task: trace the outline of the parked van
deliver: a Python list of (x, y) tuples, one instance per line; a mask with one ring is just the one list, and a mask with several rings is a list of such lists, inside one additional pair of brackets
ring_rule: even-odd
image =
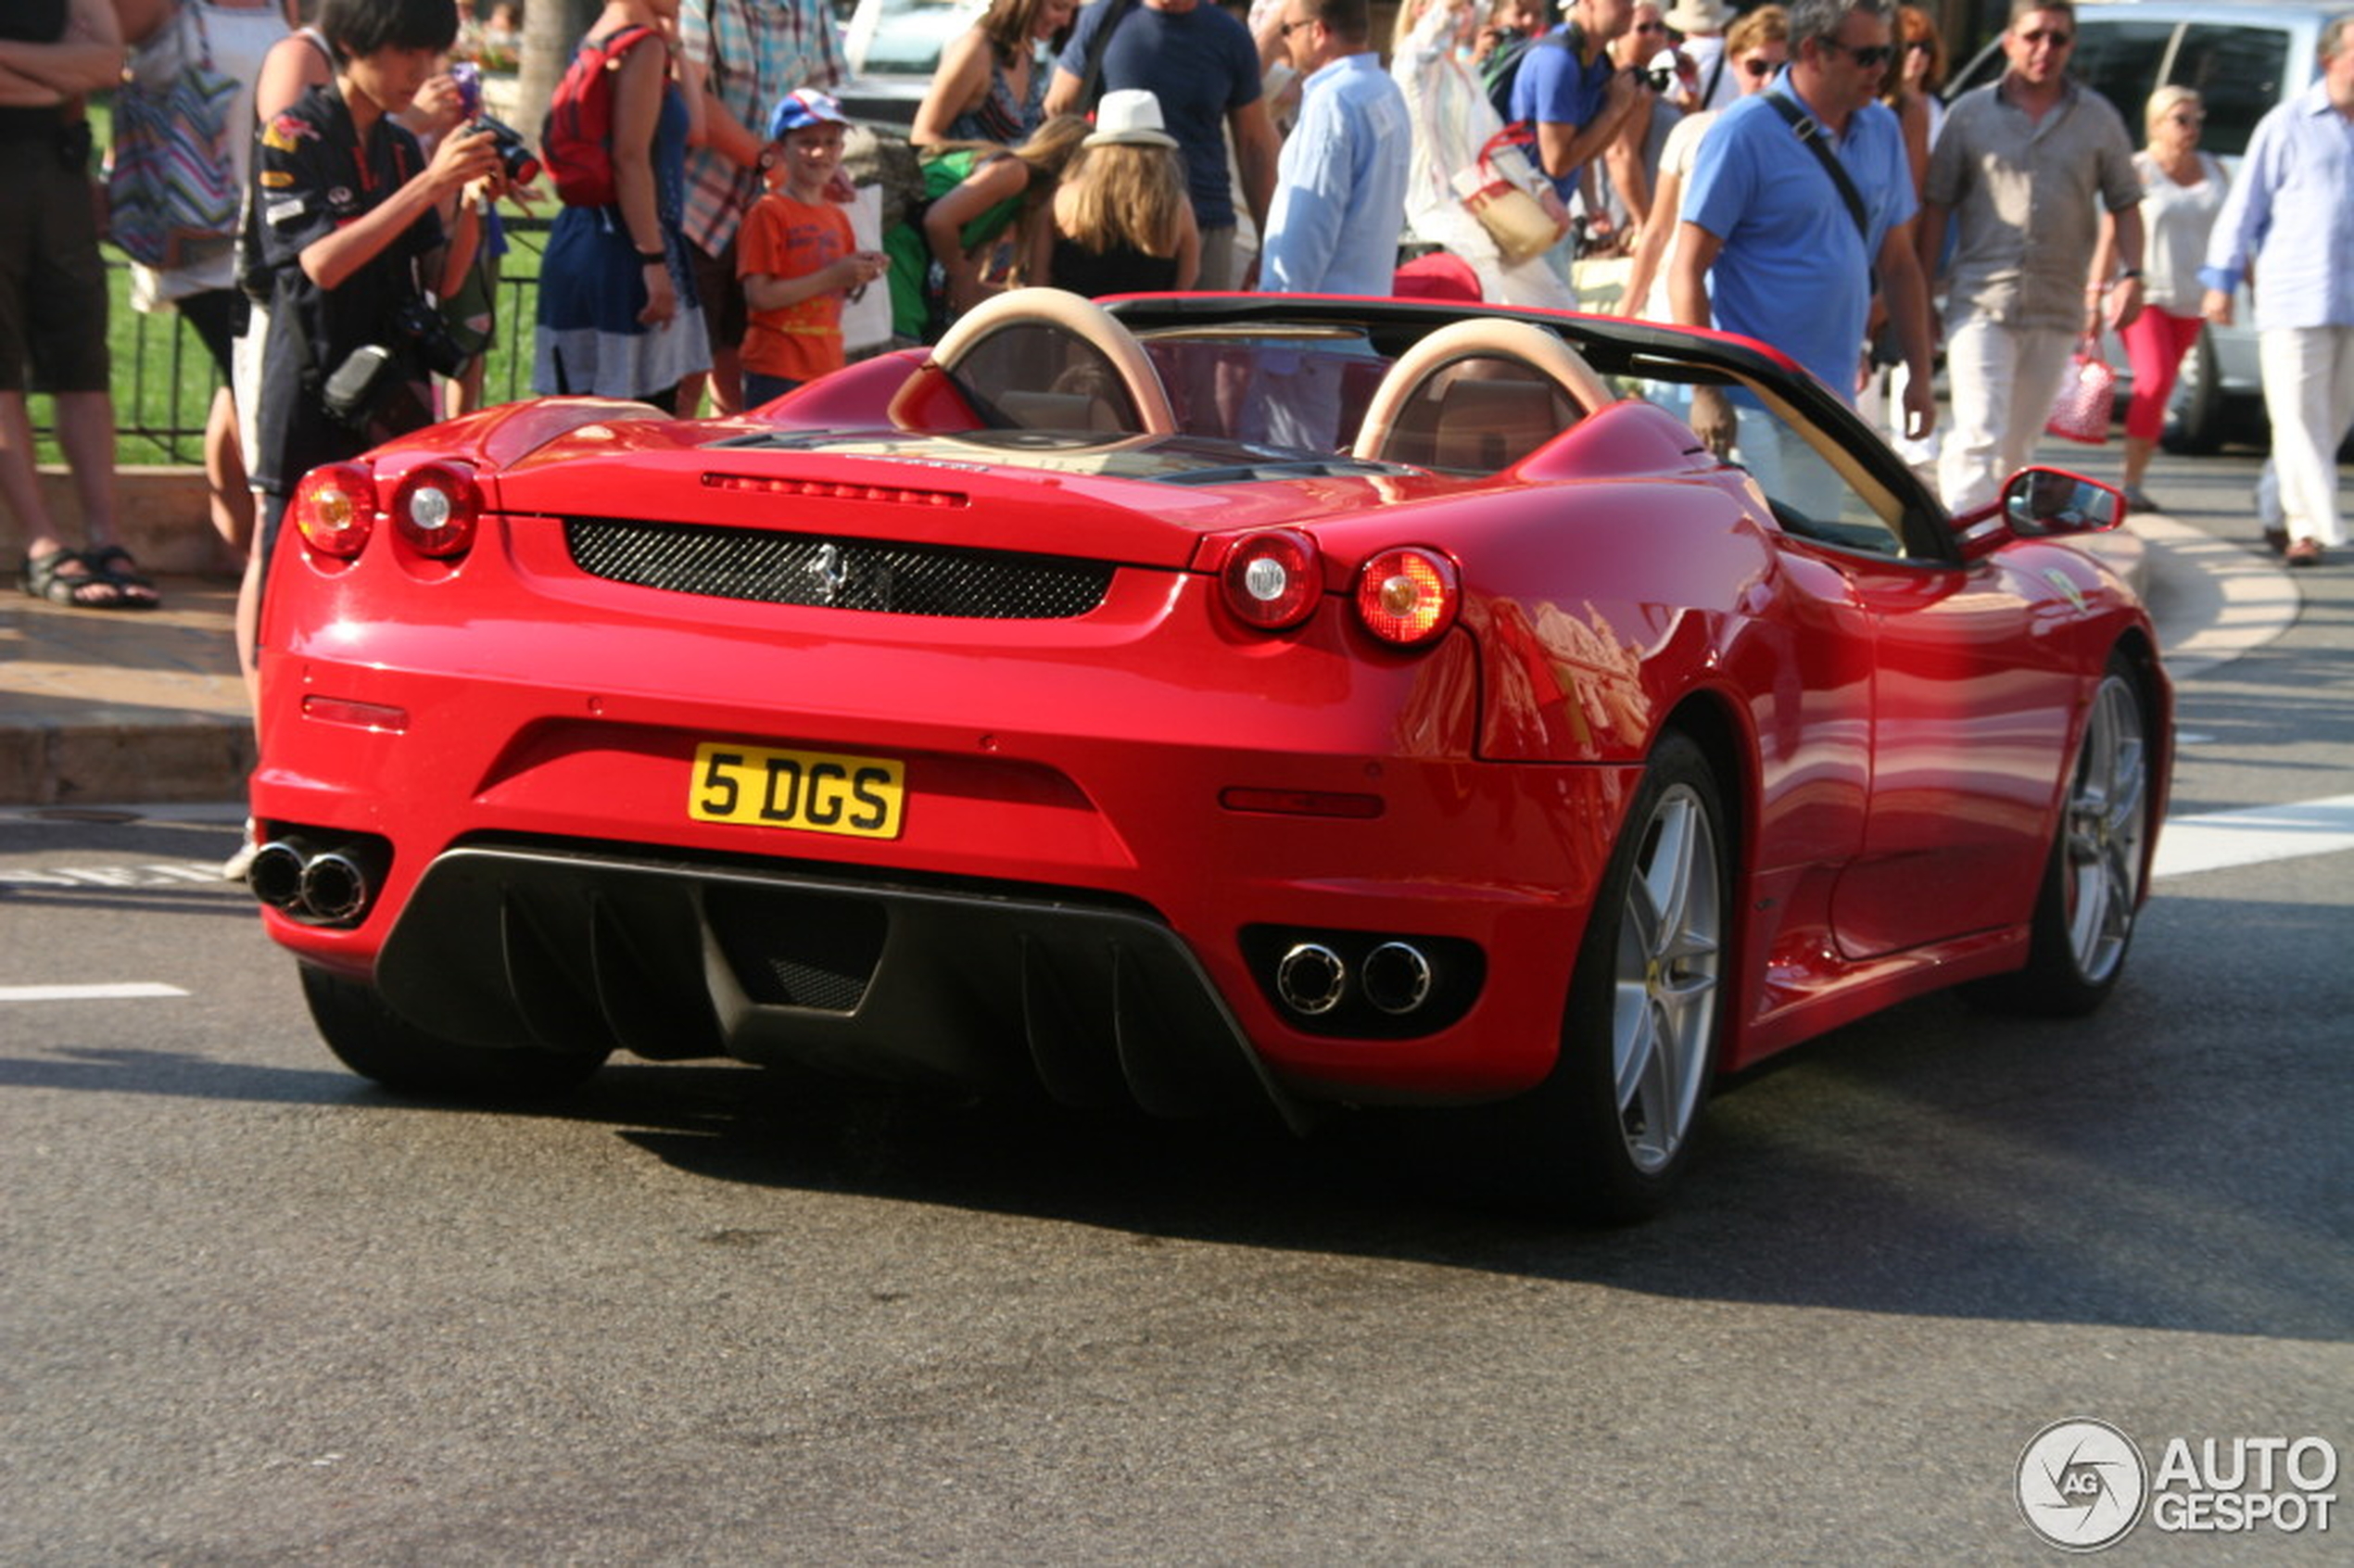
[[(2354, 0), (2078, 0), (2071, 73), (2111, 100), (2139, 147), (2144, 135), (2144, 106), (2158, 85), (2182, 84), (2201, 94), (2207, 116), (2200, 145), (2235, 172), (2258, 121), (2274, 107), (2299, 95), (2318, 75), (2319, 36), (2331, 17), (2354, 7)], [(2252, 306), (2243, 289), (2231, 329), (2206, 328), (2183, 364), (2170, 413), (2166, 445), (2175, 450), (2211, 450), (2230, 428), (2261, 427), (2262, 414)], [(1972, 60), (1947, 89), (1947, 99), (1998, 78), (2005, 65), (1998, 39)], [(2112, 359), (2123, 374), (2123, 356), (2119, 349)]]

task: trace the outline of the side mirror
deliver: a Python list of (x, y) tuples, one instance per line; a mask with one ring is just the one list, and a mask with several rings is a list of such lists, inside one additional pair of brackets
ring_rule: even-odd
[(2013, 474), (1995, 503), (1954, 519), (1966, 558), (1978, 559), (2009, 537), (2032, 537), (2095, 533), (2115, 528), (2126, 513), (2122, 495), (2112, 487), (2059, 469), (2034, 467)]
[(2125, 512), (2121, 492), (2107, 486), (2059, 469), (2030, 468), (2012, 476), (2002, 495), (2003, 514), (2013, 529), (2023, 536), (2096, 532), (2115, 527)]

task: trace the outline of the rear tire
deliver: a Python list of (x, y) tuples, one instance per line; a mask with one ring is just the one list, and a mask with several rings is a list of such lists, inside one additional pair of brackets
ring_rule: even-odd
[(489, 1101), (513, 1101), (553, 1096), (573, 1090), (597, 1071), (611, 1052), (604, 1049), (561, 1053), (528, 1047), (476, 1047), (448, 1041), (417, 1029), (388, 1008), (373, 987), (306, 965), (300, 971), (305, 998), (320, 1033), (334, 1055), (352, 1071), (398, 1092), (428, 1097)]
[(1658, 744), (1611, 856), (1575, 962), (1556, 1068), (1538, 1089), (1493, 1111), (1507, 1179), (1519, 1198), (1593, 1222), (1620, 1225), (1652, 1217), (1666, 1208), (1690, 1167), (1699, 1118), (1721, 1044), (1723, 982), (1731, 942), (1732, 870), (1722, 791), (1704, 752), (1688, 737), (1670, 731)]
[(2024, 968), (1966, 987), (1969, 1000), (2000, 1010), (2056, 1018), (2083, 1016), (2102, 1005), (2120, 977), (2141, 903), (2150, 827), (2153, 765), (2145, 693), (2136, 672), (2121, 655), (2114, 655), (2095, 694), (2068, 788), (2031, 925), (2030, 956)]

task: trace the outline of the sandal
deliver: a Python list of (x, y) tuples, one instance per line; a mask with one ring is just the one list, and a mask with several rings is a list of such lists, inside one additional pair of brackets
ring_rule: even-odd
[[(122, 586), (95, 570), (78, 552), (63, 548), (26, 560), (19, 573), (19, 585), (28, 597), (64, 607), (97, 610), (122, 609), (128, 604)], [(102, 597), (85, 597), (95, 589)]]
[(134, 559), (120, 544), (110, 544), (83, 553), (82, 560), (100, 578), (115, 586), (121, 595), (121, 607), (133, 609), (153, 609), (160, 606), (161, 599), (152, 581), (140, 571)]

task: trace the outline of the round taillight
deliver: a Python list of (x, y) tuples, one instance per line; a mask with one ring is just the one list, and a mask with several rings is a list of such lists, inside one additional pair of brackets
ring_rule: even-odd
[(1382, 551), (1366, 562), (1359, 573), (1354, 601), (1361, 622), (1377, 639), (1402, 647), (1421, 646), (1440, 637), (1453, 625), (1461, 605), (1460, 577), (1450, 558), (1425, 547), (1403, 547)]
[(480, 493), (470, 470), (460, 464), (430, 462), (408, 473), (396, 491), (390, 515), (402, 538), (421, 553), (434, 558), (449, 558), (462, 553), (472, 546), (480, 508)]
[(312, 469), (299, 483), (287, 510), (305, 544), (316, 551), (341, 560), (353, 560), (361, 553), (372, 533), (377, 514), (377, 497), (372, 473), (358, 463), (337, 463)]
[(1262, 629), (1285, 629), (1300, 624), (1310, 613), (1322, 590), (1321, 555), (1315, 542), (1306, 535), (1287, 528), (1257, 533), (1240, 541), (1227, 557), (1221, 575), (1227, 605), (1245, 623)]

